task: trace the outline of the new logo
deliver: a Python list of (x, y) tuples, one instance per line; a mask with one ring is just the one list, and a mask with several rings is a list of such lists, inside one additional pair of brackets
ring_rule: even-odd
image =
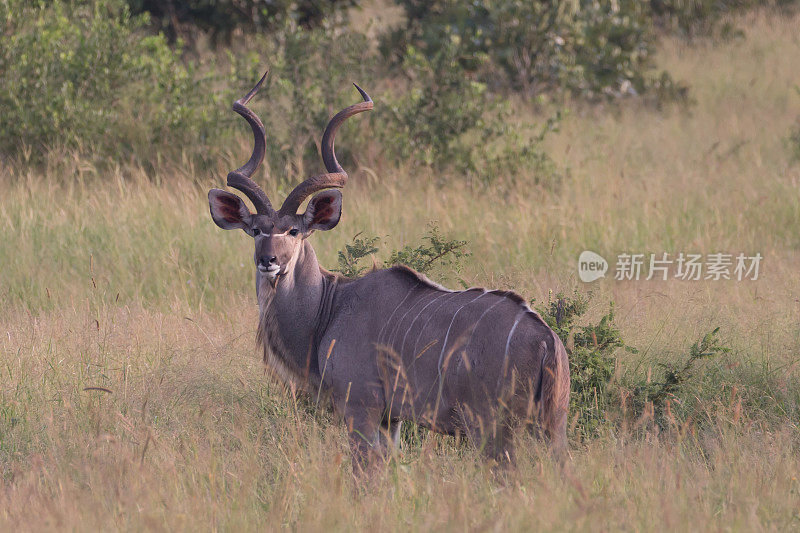
[(596, 253), (588, 250), (581, 253), (578, 260), (578, 275), (582, 282), (592, 282), (604, 276), (608, 268), (608, 263), (603, 257)]

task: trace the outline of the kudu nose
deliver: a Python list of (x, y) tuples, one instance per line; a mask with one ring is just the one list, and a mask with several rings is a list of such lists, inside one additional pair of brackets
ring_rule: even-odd
[(259, 257), (257, 265), (258, 270), (263, 273), (269, 273), (274, 274), (278, 271), (280, 267), (278, 263), (277, 257), (273, 255), (264, 255)]

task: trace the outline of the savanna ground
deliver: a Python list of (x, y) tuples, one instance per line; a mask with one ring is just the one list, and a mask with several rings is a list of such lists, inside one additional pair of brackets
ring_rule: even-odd
[[(178, 160), (162, 178), (126, 165), (99, 170), (80, 158), (54, 155), (41, 167), (3, 166), (0, 207), (0, 529), (226, 529), (523, 530), (800, 529), (800, 368), (800, 169), (788, 156), (787, 137), (800, 111), (800, 17), (756, 11), (738, 21), (747, 38), (712, 42), (663, 39), (657, 63), (691, 84), (694, 106), (659, 111), (646, 105), (588, 106), (576, 103), (546, 144), (551, 158), (568, 171), (558, 190), (527, 187), (525, 175), (476, 192), (451, 175), (444, 187), (435, 172), (398, 168), (354, 170), (346, 190), (343, 220), (334, 231), (311, 237), (323, 265), (336, 266), (337, 252), (358, 232), (381, 236), (387, 248), (398, 248), (422, 235), (428, 222), (436, 220), (444, 233), (468, 241), (471, 254), (458, 276), (469, 284), (513, 289), (541, 303), (558, 291), (594, 291), (587, 317), (601, 317), (613, 300), (622, 337), (640, 352), (617, 354), (626, 371), (645, 375), (684, 355), (692, 342), (716, 326), (731, 352), (703, 363), (701, 371), (714, 375), (692, 416), (662, 428), (648, 423), (612, 424), (591, 440), (572, 435), (570, 462), (559, 470), (541, 443), (524, 434), (518, 437), (518, 465), (498, 478), (475, 450), (433, 434), (400, 451), (367, 488), (354, 489), (345, 432), (331, 415), (295, 401), (268, 380), (253, 346), (256, 321), (251, 242), (241, 234), (223, 233), (210, 220), (205, 194), (250, 150), (246, 133), (212, 175), (199, 176)], [(611, 259), (621, 252), (759, 252), (764, 256), (758, 281), (614, 281), (610, 276), (587, 287), (576, 279), (576, 258), (586, 248)], [(520, 103), (517, 119), (541, 118)], [(51, 179), (53, 173), (68, 174), (72, 180)], [(338, 144), (352, 144), (344, 131)]]

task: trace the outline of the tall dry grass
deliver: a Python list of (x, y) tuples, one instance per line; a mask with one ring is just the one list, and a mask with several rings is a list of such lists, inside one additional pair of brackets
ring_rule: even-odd
[[(794, 529), (800, 526), (798, 354), (800, 350), (800, 167), (791, 164), (784, 141), (800, 110), (800, 36), (795, 32), (800, 20), (756, 12), (741, 21), (747, 38), (719, 43), (666, 41), (659, 59), (663, 66), (691, 83), (696, 106), (660, 112), (636, 105), (610, 109), (575, 106), (557, 135), (548, 140), (551, 155), (569, 171), (559, 192), (526, 188), (524, 179), (499, 178), (497, 187), (478, 190), (459, 186), (458, 176), (417, 175), (405, 169), (355, 172), (345, 194), (345, 215), (337, 230), (312, 237), (323, 265), (334, 266), (337, 250), (359, 230), (383, 237), (387, 250), (415, 240), (433, 219), (450, 235), (469, 240), (473, 255), (460, 277), (473, 284), (512, 288), (540, 302), (558, 290), (594, 290), (590, 316), (601, 315), (614, 300), (623, 337), (641, 353), (620, 355), (629, 370), (643, 374), (681, 355), (697, 336), (718, 325), (732, 354), (705, 367), (718, 384), (703, 397), (695, 418), (664, 430), (618, 427), (589, 442), (572, 442), (572, 459), (564, 470), (556, 469), (540, 443), (520, 435), (518, 467), (497, 477), (472, 449), (429, 434), (420, 447), (401, 451), (378, 478), (359, 490), (351, 482), (345, 434), (331, 415), (294, 400), (269, 383), (252, 349), (256, 317), (250, 242), (241, 234), (223, 233), (209, 221), (205, 188), (220, 184), (231, 161), (221, 161), (215, 177), (195, 175), (178, 161), (164, 175), (152, 176), (130, 165), (100, 172), (68, 154), (54, 154), (43, 170), (3, 167), (0, 226), (0, 529), (333, 529), (423, 530)], [(575, 261), (584, 248), (612, 258), (619, 252), (759, 252), (766, 257), (756, 282), (598, 282), (587, 288), (576, 280)]]

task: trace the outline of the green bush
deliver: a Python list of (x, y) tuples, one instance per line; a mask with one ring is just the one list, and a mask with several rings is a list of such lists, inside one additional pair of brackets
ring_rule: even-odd
[[(402, 51), (412, 44), (430, 59), (450, 41), (458, 42), (461, 67), (465, 70), (479, 73), (482, 79), (496, 87), (513, 89), (530, 96), (547, 92), (571, 92), (588, 98), (615, 97), (645, 93), (653, 87), (663, 87), (666, 73), (652, 73), (655, 33), (648, 5), (636, 0), (601, 2), (585, 0), (575, 3), (515, 0), (479, 0), (474, 2), (399, 0), (407, 15), (407, 24), (385, 36), (382, 46), (384, 55), (402, 61)], [(682, 96), (681, 92), (666, 93), (662, 89), (661, 96)]]
[(358, 0), (274, 0), (270, 1), (256, 0), (174, 0), (165, 2), (153, 0), (126, 0), (134, 14), (149, 13), (156, 31), (164, 32), (171, 40), (181, 37), (190, 37), (194, 29), (209, 33), (216, 40), (228, 40), (235, 31), (259, 33), (272, 31), (289, 21), (293, 21), (303, 28), (308, 29), (319, 27), (330, 17), (339, 15), (349, 8), (358, 4)]
[(0, 110), (4, 119), (0, 125), (0, 154), (19, 155), (31, 149), (34, 156), (56, 146), (118, 157), (144, 152), (166, 143), (179, 144), (199, 135), (215, 122), (214, 117), (206, 111), (209, 107), (194, 82), (192, 68), (180, 60), (179, 51), (169, 48), (163, 36), (139, 33), (145, 19), (131, 17), (123, 2), (115, 0), (99, 0), (88, 2), (49, 2), (31, 3), (18, 0), (0, 2), (0, 27), (4, 36), (0, 54)]
[(249, 36), (240, 51), (229, 50), (203, 56), (203, 67), (183, 56), (180, 40), (171, 48), (163, 35), (147, 35), (148, 16), (132, 16), (124, 0), (56, 0), (30, 4), (15, 0), (0, 3), (0, 25), (8, 38), (0, 50), (0, 112), (11, 118), (0, 125), (0, 154), (35, 158), (53, 148), (77, 150), (99, 162), (135, 159), (150, 166), (167, 150), (184, 151), (197, 162), (212, 164), (222, 154), (209, 146), (225, 146), (230, 134), (247, 135), (244, 125), (230, 110), (230, 103), (244, 93), (268, 66), (271, 70), (263, 96), (252, 103), (268, 129), (266, 162), (270, 174), (280, 176), (283, 187), (300, 177), (321, 170), (318, 147), (325, 123), (335, 112), (359, 99), (349, 82), (362, 82), (377, 102), (374, 123), (368, 115), (343, 126), (352, 143), (342, 143), (338, 153), (345, 166), (354, 167), (348, 146), (373, 154), (377, 148), (390, 162), (415, 164), (464, 173), (489, 183), (497, 175), (533, 174), (533, 181), (549, 185), (558, 182), (559, 174), (541, 146), (545, 134), (557, 124), (555, 118), (538, 130), (511, 128), (510, 106), (489, 93), (487, 85), (464, 75), (456, 42), (430, 58), (409, 48), (403, 64), (407, 82), (381, 94), (375, 79), (385, 75), (365, 34), (347, 29), (339, 15), (331, 15), (309, 30), (290, 17), (273, 23), (272, 32)]
[(632, 396), (634, 401), (634, 408), (640, 412), (646, 408), (648, 403), (655, 407), (663, 406), (671, 398), (675, 398), (681, 391), (685, 384), (695, 377), (694, 373), (696, 364), (699, 360), (727, 353), (731, 350), (722, 345), (718, 336), (719, 326), (691, 346), (687, 357), (681, 365), (671, 364), (661, 364), (664, 372), (662, 380), (657, 382), (646, 382), (635, 385)]
[[(460, 272), (463, 260), (472, 255), (466, 249), (467, 241), (450, 239), (442, 235), (436, 223), (431, 221), (428, 226), (427, 233), (415, 244), (407, 245), (401, 249), (391, 251), (383, 266), (388, 267), (398, 264), (405, 265), (427, 275), (436, 270), (441, 274), (444, 269), (453, 272)], [(332, 269), (350, 277), (358, 277), (371, 267), (378, 264), (374, 256), (379, 253), (380, 238), (373, 236), (363, 236), (360, 232), (353, 237), (351, 243), (345, 244), (344, 249), (338, 252), (338, 268)]]
[(721, 344), (718, 335), (718, 327), (691, 346), (687, 355), (680, 364), (666, 363), (660, 365), (663, 371), (660, 379), (653, 379), (650, 375), (643, 377), (628, 373), (617, 356), (619, 349), (638, 354), (637, 349), (625, 343), (616, 325), (613, 303), (609, 305), (609, 310), (596, 324), (578, 325), (580, 318), (586, 313), (590, 296), (584, 296), (576, 291), (571, 297), (560, 294), (538, 309), (543, 318), (565, 343), (569, 357), (571, 384), (570, 413), (574, 418), (575, 434), (579, 440), (594, 437), (617, 422), (628, 423), (646, 419), (664, 428), (669, 422), (668, 416), (675, 416), (671, 403), (684, 404), (684, 419), (693, 411), (687, 399), (689, 389), (703, 383), (703, 376), (696, 374), (696, 364), (700, 360), (727, 353), (729, 349)]
[(387, 265), (402, 264), (414, 269), (422, 273), (430, 272), (434, 267), (448, 268), (456, 272), (460, 270), (462, 260), (469, 257), (470, 253), (464, 250), (468, 241), (448, 239), (441, 235), (438, 226), (434, 223), (429, 223), (428, 233), (422, 237), (420, 245), (407, 245), (403, 248), (392, 252), (387, 261)]
[(405, 51), (402, 67), (408, 81), (406, 90), (390, 92), (377, 112), (380, 128), (377, 132), (386, 158), (394, 162), (432, 167), (437, 170), (451, 169), (476, 178), (483, 183), (491, 183), (497, 176), (515, 176), (523, 172), (533, 174), (532, 182), (549, 186), (556, 186), (560, 178), (555, 166), (542, 147), (546, 134), (557, 126), (560, 116), (551, 119), (537, 132), (532, 124), (516, 128), (512, 126), (511, 107), (497, 96), (490, 93), (486, 84), (475, 80), (461, 66), (460, 46), (457, 39), (449, 39), (430, 57), (410, 45)]
[(581, 73), (577, 88), (580, 93), (593, 97), (601, 95), (622, 96), (630, 94), (641, 94), (647, 91), (651, 82), (650, 71), (653, 67), (654, 37), (651, 22), (644, 4), (638, 0), (623, 0), (619, 2), (583, 2), (582, 8), (573, 16), (572, 23), (574, 30), (571, 37), (575, 44), (576, 61)]
[(371, 258), (380, 250), (377, 246), (380, 237), (361, 237), (361, 232), (355, 235), (350, 243), (346, 243), (343, 249), (338, 252), (338, 268), (332, 270), (340, 273), (349, 278), (356, 278), (362, 275), (371, 266), (363, 260)]
[(613, 304), (610, 304), (608, 313), (602, 317), (599, 323), (581, 326), (576, 323), (588, 309), (589, 298), (576, 292), (570, 298), (560, 294), (539, 310), (540, 314), (566, 345), (569, 357), (571, 384), (570, 409), (571, 416), (576, 416), (575, 425), (577, 434), (582, 438), (596, 435), (609, 420), (609, 412), (619, 407), (619, 381), (615, 379), (618, 363), (614, 352), (620, 347), (635, 354), (635, 349), (626, 345), (616, 327)]

